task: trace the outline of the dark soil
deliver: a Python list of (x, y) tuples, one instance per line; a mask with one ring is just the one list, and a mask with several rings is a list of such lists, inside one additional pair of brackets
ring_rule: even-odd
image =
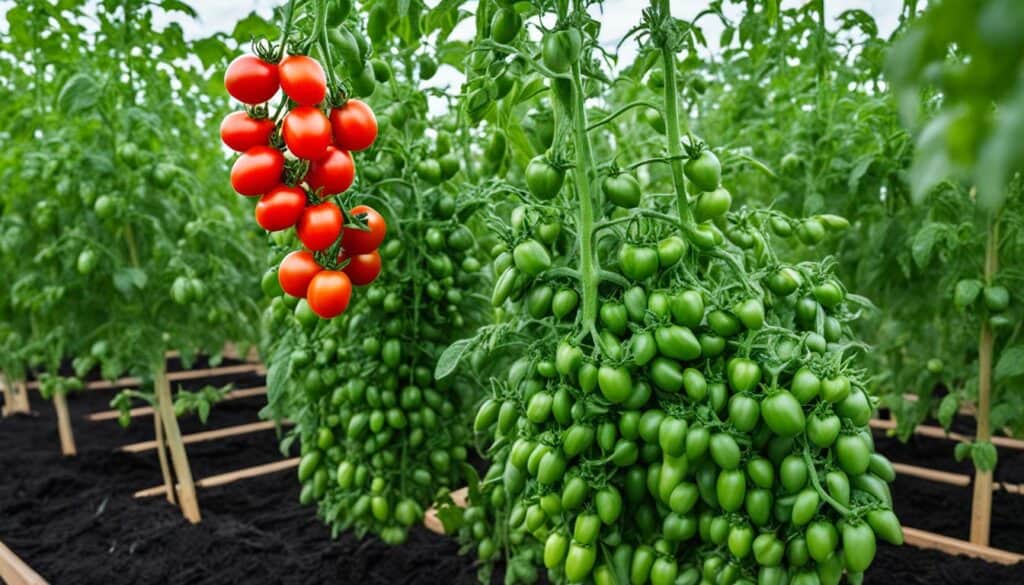
[[(311, 508), (298, 505), (298, 485), (291, 470), (198, 492), (204, 522), (192, 527), (163, 499), (133, 500), (132, 491), (160, 484), (159, 468), (154, 451), (134, 455), (112, 452), (113, 447), (153, 438), (150, 417), (136, 418), (131, 428), (123, 431), (115, 421), (88, 422), (85, 414), (108, 409), (113, 392), (88, 391), (68, 397), (80, 455), (70, 459), (60, 458), (54, 410), (35, 393), (31, 399), (37, 415), (0, 419), (0, 539), (52, 584), (247, 584), (430, 585), (476, 585), (477, 579), (473, 559), (459, 554), (454, 540), (417, 529), (404, 546), (390, 547), (371, 537), (360, 539), (348, 532), (334, 540)], [(1008, 567), (907, 547), (880, 546), (878, 555), (864, 582), (870, 585), (962, 585), (1024, 582), (1024, 564)], [(970, 490), (900, 477), (893, 488), (898, 513), (906, 525), (964, 538), (969, 518)], [(270, 431), (187, 447), (194, 475), (202, 477), (281, 459), (275, 434)], [(992, 545), (1024, 552), (1024, 497), (996, 495)], [(919, 438), (907, 451), (880, 439), (879, 448), (895, 459), (939, 468), (949, 456), (948, 442), (937, 447)], [(213, 409), (207, 429), (254, 422), (264, 398), (224, 402)], [(194, 417), (180, 419), (184, 434), (204, 429)], [(237, 389), (263, 385), (259, 377), (238, 378)], [(186, 387), (197, 388), (208, 381), (193, 381)]]

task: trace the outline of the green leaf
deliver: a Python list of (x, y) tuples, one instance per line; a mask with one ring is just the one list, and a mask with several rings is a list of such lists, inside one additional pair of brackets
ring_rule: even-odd
[(223, 41), (216, 37), (208, 37), (194, 42), (192, 46), (193, 53), (199, 58), (205, 68), (209, 68), (222, 62), (231, 56), (232, 52)]
[(936, 223), (931, 223), (926, 225), (914, 235), (912, 246), (912, 256), (916, 264), (919, 268), (923, 268), (929, 264), (932, 258), (935, 245), (941, 240), (948, 228), (946, 224)]
[(93, 74), (84, 72), (74, 74), (69, 78), (59, 92), (57, 100), (59, 109), (66, 114), (73, 114), (93, 108), (99, 101), (101, 93), (101, 88)]
[(971, 443), (967, 442), (961, 442), (956, 445), (954, 451), (954, 457), (957, 462), (963, 461), (970, 456), (972, 448)]
[(1017, 377), (1024, 376), (1024, 345), (1018, 345), (1004, 349), (1000, 355), (994, 371), (994, 376), (997, 381), (1002, 381)]
[(473, 338), (459, 340), (453, 343), (446, 348), (438, 359), (435, 369), (434, 375), (436, 379), (443, 379), (454, 371), (463, 357), (473, 344), (474, 340)]
[(121, 293), (126, 295), (130, 294), (133, 288), (141, 290), (144, 288), (147, 282), (147, 276), (145, 272), (140, 269), (132, 267), (125, 267), (117, 270), (113, 276), (113, 281), (114, 285)]
[(947, 112), (938, 116), (926, 125), (918, 138), (914, 158), (910, 170), (911, 191), (912, 199), (915, 203), (920, 204), (930, 190), (948, 178), (953, 165), (948, 155), (946, 147), (946, 135), (952, 116)]
[(948, 429), (959, 408), (959, 400), (956, 394), (950, 393), (945, 396), (940, 403), (937, 413), (937, 419), (943, 427)]
[(977, 199), (980, 207), (992, 214), (1002, 208), (1006, 200), (1008, 184), (1014, 173), (1020, 170), (1024, 157), (1024, 141), (1020, 140), (1024, 133), (1024, 88), (1019, 88), (1016, 98), (997, 109), (997, 121), (992, 134), (982, 147), (974, 175), (977, 188)]
[(201, 423), (206, 424), (208, 418), (211, 410), (211, 403), (205, 399), (201, 399), (198, 403), (197, 408), (197, 412)]
[(254, 11), (246, 17), (238, 21), (230, 36), (239, 43), (243, 43), (262, 38), (274, 39), (280, 34), (276, 25), (266, 20)]
[(975, 442), (971, 448), (971, 456), (975, 466), (980, 471), (991, 471), (995, 468), (998, 458), (998, 454), (994, 445), (990, 442)]

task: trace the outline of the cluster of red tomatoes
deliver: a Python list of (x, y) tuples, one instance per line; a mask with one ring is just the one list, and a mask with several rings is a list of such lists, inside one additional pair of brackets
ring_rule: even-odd
[[(367, 104), (353, 98), (332, 106), (324, 70), (318, 61), (303, 55), (288, 55), (278, 65), (254, 55), (243, 55), (231, 63), (225, 75), (225, 87), (232, 97), (252, 108), (227, 115), (220, 128), (222, 140), (230, 148), (241, 153), (231, 169), (231, 185), (240, 195), (260, 198), (255, 209), (256, 222), (269, 232), (295, 228), (298, 237), (306, 249), (289, 254), (282, 262), (277, 275), (283, 290), (291, 296), (306, 298), (312, 310), (325, 319), (344, 313), (350, 301), (352, 285), (368, 285), (381, 272), (381, 259), (377, 250), (385, 237), (386, 225), (382, 216), (369, 206), (359, 205), (348, 211), (349, 217), (359, 218), (367, 226), (343, 227), (345, 215), (332, 197), (346, 191), (355, 179), (355, 168), (351, 152), (364, 150), (373, 144), (378, 130), (374, 114)], [(272, 99), (280, 88), (288, 98), (288, 108), (279, 121), (266, 116), (264, 108), (256, 108)], [(324, 254), (337, 248), (337, 257)], [(290, 163), (285, 150), (297, 161)]]

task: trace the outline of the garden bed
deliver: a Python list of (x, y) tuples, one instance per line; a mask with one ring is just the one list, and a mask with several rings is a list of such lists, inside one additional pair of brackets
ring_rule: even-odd
[[(476, 584), (474, 558), (460, 555), (454, 539), (415, 529), (406, 545), (391, 548), (372, 536), (361, 539), (347, 532), (334, 541), (311, 507), (298, 505), (298, 486), (291, 469), (198, 492), (203, 521), (193, 527), (163, 498), (133, 499), (132, 491), (160, 484), (160, 470), (153, 451), (135, 454), (115, 452), (117, 446), (152, 439), (151, 417), (137, 417), (130, 428), (123, 431), (114, 420), (91, 422), (86, 415), (107, 409), (113, 390), (97, 390), (74, 394), (68, 398), (81, 455), (70, 459), (60, 457), (53, 406), (33, 393), (34, 416), (18, 416), (0, 421), (0, 539), (51, 583), (166, 584), (246, 583)], [(882, 545), (865, 581), (869, 584), (953, 585), (1024, 582), (1024, 564), (1009, 567), (917, 548)], [(897, 512), (907, 526), (965, 539), (969, 520), (970, 489), (901, 476), (893, 486)], [(188, 446), (193, 475), (199, 478), (282, 459), (275, 433), (267, 430)], [(996, 493), (991, 545), (1024, 553), (1024, 497)], [(266, 398), (260, 396), (217, 404), (205, 427), (193, 416), (181, 417), (183, 434), (255, 422)], [(916, 438), (906, 446), (878, 437), (880, 450), (913, 464), (941, 469), (949, 467), (948, 451), (940, 440)], [(261, 376), (234, 376), (236, 388), (261, 386)], [(222, 379), (183, 382), (187, 389), (230, 381)], [(1016, 478), (1020, 470), (1012, 470), (1006, 478)]]

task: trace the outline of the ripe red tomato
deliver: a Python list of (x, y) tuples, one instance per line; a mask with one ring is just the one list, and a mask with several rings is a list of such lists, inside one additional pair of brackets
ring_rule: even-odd
[(293, 297), (305, 298), (307, 294), (307, 290), (313, 277), (323, 270), (309, 251), (301, 250), (292, 252), (283, 259), (278, 270), (278, 279), (282, 290)]
[(220, 127), (220, 134), (223, 142), (230, 148), (238, 152), (244, 152), (252, 147), (269, 145), (271, 136), (275, 128), (274, 122), (268, 118), (258, 119), (251, 118), (244, 110), (232, 113), (225, 117)]
[(367, 285), (371, 283), (377, 278), (381, 271), (382, 263), (381, 257), (378, 251), (375, 250), (369, 253), (352, 256), (344, 255), (342, 259), (350, 258), (350, 262), (342, 270), (347, 274), (354, 285), (361, 286)]
[(374, 209), (365, 205), (360, 205), (349, 210), (350, 215), (363, 216), (363, 220), (369, 229), (365, 231), (355, 228), (345, 228), (342, 240), (342, 246), (346, 254), (353, 256), (357, 255), (366, 254), (375, 250), (380, 246), (386, 236), (386, 224), (384, 218)]
[(304, 190), (299, 187), (293, 187), (281, 184), (261, 197), (255, 208), (255, 215), (257, 223), (267, 231), (279, 231), (293, 226), (297, 223), (305, 208), (307, 199)]
[(234, 60), (228, 67), (225, 76), (225, 86), (229, 94), (240, 102), (251, 105), (264, 103), (272, 98), (279, 88), (279, 76), (278, 67), (265, 61), (254, 55), (242, 55)]
[(285, 161), (283, 154), (276, 149), (269, 146), (256, 146), (243, 153), (235, 162), (231, 171), (231, 182), (234, 189), (241, 195), (250, 196), (260, 195), (268, 192), (280, 183)]
[(318, 315), (323, 318), (328, 319), (338, 316), (347, 309), (351, 296), (352, 285), (349, 278), (344, 272), (325, 270), (315, 275), (309, 284), (307, 294), (307, 298), (310, 308)]
[(357, 99), (350, 99), (343, 105), (331, 111), (330, 118), (336, 145), (341, 148), (352, 151), (361, 151), (372, 145), (378, 135), (378, 125), (372, 109), (365, 103)]
[(348, 151), (329, 146), (323, 157), (312, 162), (308, 173), (305, 179), (311, 190), (315, 191), (320, 190), (320, 197), (341, 193), (348, 189), (354, 181), (355, 173), (354, 161)]
[(323, 101), (326, 96), (327, 89), (325, 72), (319, 62), (307, 56), (299, 55), (291, 55), (283, 59), (278, 67), (281, 87), (288, 96), (299, 105), (310, 106), (316, 105)]
[(319, 160), (324, 156), (327, 148), (331, 143), (331, 124), (327, 117), (318, 108), (311, 106), (298, 106), (290, 111), (285, 117), (282, 124), (282, 135), (287, 148), (298, 158), (309, 160)]
[(298, 237), (309, 250), (318, 251), (328, 248), (336, 241), (342, 230), (343, 216), (339, 207), (332, 202), (327, 202), (306, 208), (300, 217), (296, 228)]

